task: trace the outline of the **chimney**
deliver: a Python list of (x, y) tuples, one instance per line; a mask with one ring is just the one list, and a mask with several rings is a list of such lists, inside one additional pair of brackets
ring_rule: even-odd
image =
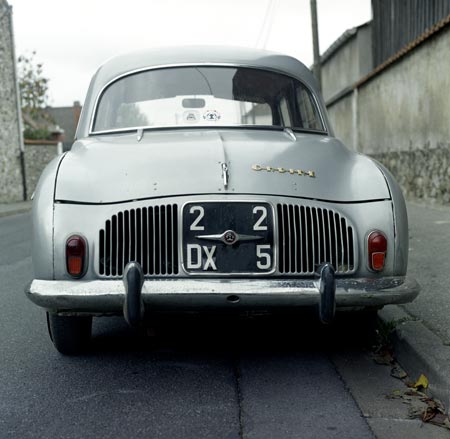
[(55, 141), (62, 142), (64, 141), (64, 130), (57, 125), (51, 130), (51, 139)]

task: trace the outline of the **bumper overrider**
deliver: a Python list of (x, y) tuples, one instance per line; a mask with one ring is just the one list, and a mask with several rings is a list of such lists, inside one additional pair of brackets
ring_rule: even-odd
[(332, 319), (336, 307), (380, 307), (384, 305), (406, 303), (414, 300), (420, 290), (418, 283), (410, 277), (356, 278), (335, 277), (333, 267), (326, 263), (320, 267), (315, 279), (229, 279), (183, 278), (145, 279), (138, 263), (133, 262), (128, 264), (122, 280), (33, 280), (25, 291), (30, 300), (49, 311), (64, 314), (90, 314), (94, 315), (124, 313), (126, 319), (133, 326), (137, 325), (141, 320), (145, 311), (204, 309), (235, 307), (251, 309), (260, 308), (283, 307), (318, 306), (321, 320), (326, 323)]

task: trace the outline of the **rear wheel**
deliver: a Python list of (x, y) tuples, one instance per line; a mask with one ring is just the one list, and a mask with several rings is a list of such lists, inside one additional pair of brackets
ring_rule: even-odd
[(75, 355), (82, 352), (86, 349), (91, 336), (92, 322), (92, 316), (61, 316), (47, 312), (47, 323), (50, 337), (54, 345), (59, 352), (66, 355)]
[(378, 309), (374, 308), (366, 308), (362, 310), (352, 313), (353, 314), (350, 320), (355, 331), (357, 331), (358, 335), (362, 340), (375, 341), (376, 337), (376, 333), (378, 326)]

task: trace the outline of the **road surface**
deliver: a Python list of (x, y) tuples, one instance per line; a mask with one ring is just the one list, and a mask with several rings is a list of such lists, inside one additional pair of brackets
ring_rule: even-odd
[[(24, 286), (32, 279), (29, 213), (0, 219), (0, 438), (195, 438), (254, 439), (275, 438), (330, 438), (415, 437), (412, 432), (419, 422), (407, 420), (403, 404), (385, 400), (385, 394), (404, 384), (389, 377), (389, 368), (375, 365), (358, 330), (345, 323), (328, 328), (321, 326), (314, 315), (249, 316), (211, 315), (200, 317), (170, 317), (154, 324), (154, 330), (140, 336), (132, 332), (120, 317), (94, 319), (92, 350), (85, 355), (77, 357), (63, 357), (54, 348), (47, 334), (44, 311), (30, 302), (23, 293)], [(405, 436), (394, 436), (396, 431), (405, 432)]]

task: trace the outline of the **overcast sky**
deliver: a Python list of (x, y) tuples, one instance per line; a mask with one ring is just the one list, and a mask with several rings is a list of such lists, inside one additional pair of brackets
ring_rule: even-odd
[[(30, 53), (36, 49), (36, 60), (44, 64), (44, 75), (50, 79), (50, 104), (54, 106), (69, 106), (76, 100), (83, 102), (91, 76), (105, 60), (120, 53), (158, 46), (197, 44), (211, 44), (258, 47), (281, 52), (294, 56), (309, 66), (313, 60), (309, 0), (75, 0), (7, 0), (13, 8), (16, 50), (17, 55)], [(320, 48), (322, 53), (347, 29), (361, 24), (371, 19), (371, 0), (317, 0), (318, 7)]]

